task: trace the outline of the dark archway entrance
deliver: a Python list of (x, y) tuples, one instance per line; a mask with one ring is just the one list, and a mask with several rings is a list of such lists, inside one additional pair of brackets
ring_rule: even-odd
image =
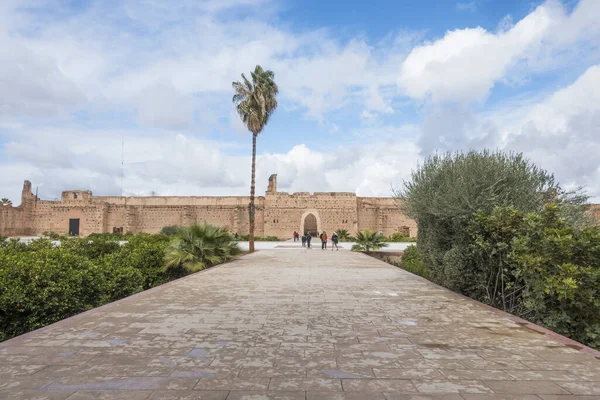
[(311, 213), (306, 216), (304, 220), (304, 232), (305, 234), (310, 233), (317, 233), (318, 226), (317, 225), (317, 220), (314, 214)]

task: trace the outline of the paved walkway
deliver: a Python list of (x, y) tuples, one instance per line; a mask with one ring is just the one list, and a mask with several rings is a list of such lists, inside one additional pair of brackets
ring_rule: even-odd
[(600, 398), (600, 360), (516, 324), (508, 318), (375, 259), (346, 251), (334, 252), (315, 249), (311, 251), (263, 251), (59, 323), (46, 330), (0, 344), (0, 399), (127, 399), (230, 399), (310, 399), (547, 399)]

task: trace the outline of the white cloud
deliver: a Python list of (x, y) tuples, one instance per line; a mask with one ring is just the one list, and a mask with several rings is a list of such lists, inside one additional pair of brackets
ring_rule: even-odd
[(476, 11), (478, 6), (478, 2), (474, 0), (466, 2), (457, 2), (455, 7), (459, 10), (464, 11), (472, 11), (470, 12)]
[(193, 123), (193, 116), (194, 106), (191, 98), (180, 93), (173, 85), (168, 82), (156, 82), (156, 83), (142, 90), (137, 100), (139, 120), (143, 125), (176, 129), (181, 129), (190, 128)]
[(430, 113), (422, 127), (422, 133), (419, 141), (423, 154), (429, 154), (435, 151), (447, 151), (489, 148), (521, 152), (539, 166), (555, 174), (558, 180), (567, 187), (587, 186), (588, 191), (596, 202), (600, 201), (600, 165), (597, 158), (600, 153), (600, 65), (595, 65), (584, 72), (576, 81), (543, 98), (535, 97), (528, 101), (523, 99), (513, 104), (508, 103), (499, 109), (483, 113), (477, 113), (465, 106), (440, 106)]
[(564, 63), (561, 59), (566, 47), (574, 45), (578, 40), (586, 40), (589, 46), (597, 49), (600, 29), (596, 21), (600, 18), (600, 2), (593, 0), (581, 0), (574, 11), (568, 16), (562, 4), (555, 0), (549, 0), (505, 31), (501, 30), (497, 33), (489, 32), (480, 27), (461, 29), (450, 31), (441, 39), (414, 48), (401, 67), (398, 83), (408, 96), (417, 99), (430, 99), (435, 102), (480, 100), (486, 98), (493, 86), (504, 79), (510, 71), (517, 75), (526, 74), (531, 69), (556, 68), (557, 64)]

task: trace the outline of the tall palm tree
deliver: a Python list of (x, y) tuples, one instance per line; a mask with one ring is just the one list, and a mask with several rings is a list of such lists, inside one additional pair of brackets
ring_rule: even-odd
[(232, 83), (235, 93), (233, 97), (233, 101), (236, 105), (237, 111), (245, 125), (252, 134), (252, 154), (251, 185), (249, 211), (249, 251), (254, 252), (255, 205), (255, 181), (256, 159), (256, 141), (259, 134), (264, 128), (268, 122), (270, 117), (277, 107), (276, 95), (278, 94), (278, 88), (274, 81), (274, 72), (267, 70), (266, 72), (259, 64), (251, 74), (252, 81), (249, 81), (244, 74), (241, 75), (243, 80)]

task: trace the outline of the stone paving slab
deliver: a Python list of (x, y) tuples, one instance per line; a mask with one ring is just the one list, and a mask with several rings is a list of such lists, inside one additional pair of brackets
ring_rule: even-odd
[(157, 400), (192, 399), (250, 400), (297, 399), (391, 399), (420, 400), (438, 399), (541, 400), (600, 399), (600, 361), (596, 356), (565, 345), (556, 338), (528, 328), (509, 317), (368, 256), (346, 251), (335, 252), (314, 250), (265, 250), (91, 311), (43, 329), (0, 344), (0, 399), (72, 400), (91, 399)]

